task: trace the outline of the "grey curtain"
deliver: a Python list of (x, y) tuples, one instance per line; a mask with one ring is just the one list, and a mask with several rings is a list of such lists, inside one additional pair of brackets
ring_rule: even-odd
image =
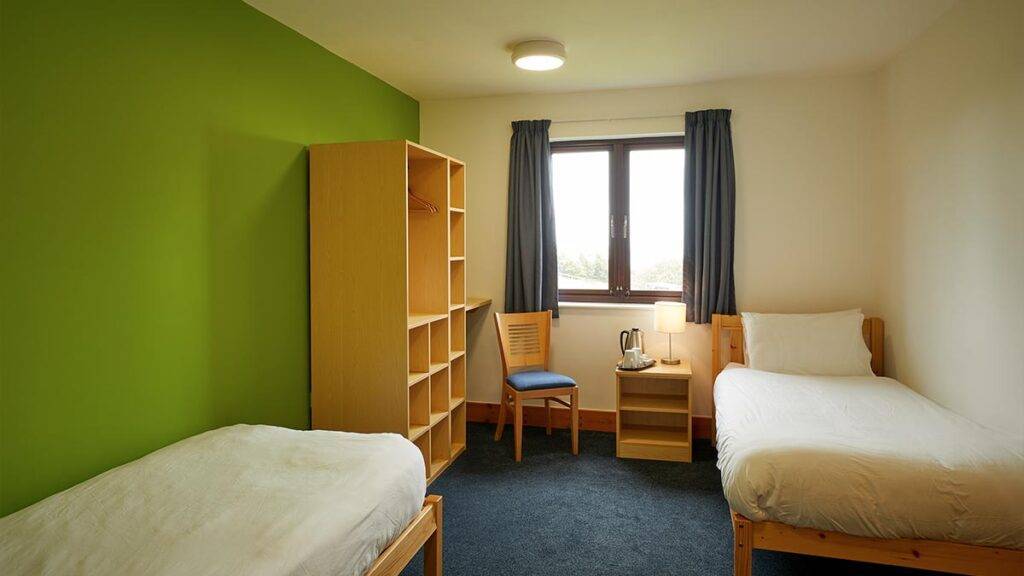
[(505, 303), (505, 312), (526, 312), (552, 310), (554, 316), (558, 317), (557, 286), (557, 256), (550, 162), (551, 156), (549, 137), (550, 119), (512, 122), (513, 133), (510, 142)]
[(684, 249), (683, 300), (687, 305), (687, 320), (697, 323), (710, 323), (712, 314), (736, 314), (733, 266), (735, 219), (735, 178), (733, 148), (731, 135), (730, 110), (720, 109), (685, 113), (685, 120)]

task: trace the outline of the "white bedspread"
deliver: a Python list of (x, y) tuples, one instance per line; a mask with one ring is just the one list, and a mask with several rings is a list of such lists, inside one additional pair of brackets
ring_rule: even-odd
[(999, 547), (1024, 548), (1024, 447), (1018, 441), (980, 426), (941, 407), (894, 380), (888, 378), (795, 376), (731, 367), (720, 374), (715, 387), (719, 461), (725, 495), (733, 510), (755, 521), (770, 520), (791, 525), (872, 537), (944, 540)]
[(236, 425), (196, 435), (103, 474), (0, 520), (0, 573), (7, 575), (303, 575), (362, 575), (385, 547), (400, 533), (423, 505), (425, 483), (422, 456), (413, 444), (397, 435), (292, 430), (267, 426)]

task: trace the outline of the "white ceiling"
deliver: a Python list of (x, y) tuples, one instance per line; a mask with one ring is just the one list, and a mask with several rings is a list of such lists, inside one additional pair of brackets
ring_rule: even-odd
[[(499, 2), (491, 0), (246, 0), (249, 4), (419, 100), (518, 93), (553, 92), (681, 84), (738, 77), (846, 72), (878, 67), (929, 26), (958, 0), (661, 0), (602, 1), (571, 0), (523, 0)], [(510, 61), (510, 45), (520, 40), (548, 37), (565, 43), (568, 55), (564, 68), (551, 72), (528, 72), (515, 68)]]

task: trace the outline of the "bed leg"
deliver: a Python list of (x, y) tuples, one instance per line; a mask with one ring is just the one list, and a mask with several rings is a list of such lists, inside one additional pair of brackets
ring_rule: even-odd
[(442, 507), (442, 500), (440, 496), (428, 496), (427, 498), (433, 502), (434, 506), (433, 510), (436, 527), (435, 531), (424, 544), (424, 576), (442, 576), (443, 572), (442, 551), (442, 522), (443, 518)]
[(753, 546), (752, 527), (749, 520), (735, 513), (732, 513), (732, 521), (734, 533), (734, 576), (750, 576), (752, 572), (752, 558)]

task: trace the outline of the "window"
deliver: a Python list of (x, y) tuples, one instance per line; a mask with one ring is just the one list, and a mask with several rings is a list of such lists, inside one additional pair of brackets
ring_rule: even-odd
[(556, 223), (560, 301), (644, 303), (681, 298), (683, 255), (683, 197), (684, 157), (683, 138), (671, 137), (552, 142), (552, 173)]

